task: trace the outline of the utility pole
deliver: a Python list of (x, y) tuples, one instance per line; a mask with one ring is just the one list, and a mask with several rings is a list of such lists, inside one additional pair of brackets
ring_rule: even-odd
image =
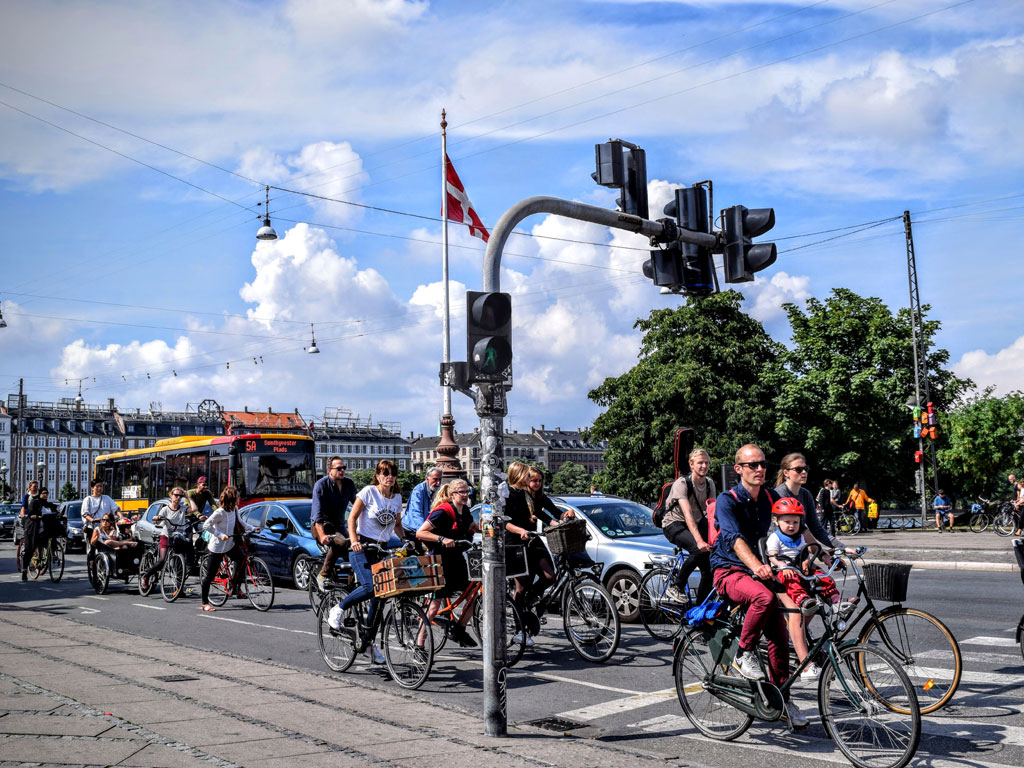
[[(926, 353), (927, 349), (923, 328), (916, 263), (912, 234), (910, 211), (904, 211), (903, 218), (905, 228), (910, 302), (916, 403), (918, 407), (923, 409), (931, 400)], [(926, 474), (923, 460), (920, 465), (919, 483), (921, 503), (922, 530), (927, 520)], [(933, 482), (933, 494), (938, 492), (938, 478), (934, 439), (929, 439), (929, 451)], [(923, 452), (923, 438), (918, 437), (918, 449)], [(924, 398), (922, 401), (922, 381)]]

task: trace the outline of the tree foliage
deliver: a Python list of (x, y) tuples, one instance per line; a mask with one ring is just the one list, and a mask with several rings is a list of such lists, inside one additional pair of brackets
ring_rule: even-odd
[[(913, 348), (909, 309), (901, 309), (895, 316), (879, 298), (862, 297), (846, 289), (834, 289), (826, 300), (808, 299), (805, 311), (793, 304), (784, 305), (792, 330), (793, 345), (782, 357), (792, 375), (786, 379), (777, 402), (777, 429), (782, 451), (804, 451), (816, 472), (815, 480), (834, 475), (846, 488), (859, 481), (874, 498), (905, 498), (913, 495), (916, 441), (912, 435), (912, 420), (907, 401), (914, 391)], [(940, 323), (926, 320), (922, 326), (928, 349), (928, 367), (932, 401), (940, 413), (958, 401), (972, 382), (958, 378), (945, 367), (949, 352), (931, 347)]]
[(77, 500), (78, 496), (77, 489), (69, 482), (65, 482), (60, 489), (58, 499), (61, 502)]
[(592, 478), (585, 467), (566, 460), (560, 467), (553, 477), (551, 486), (553, 494), (566, 495), (574, 495), (588, 493), (592, 484)]
[(1016, 391), (1002, 397), (994, 397), (992, 388), (966, 400), (941, 421), (940, 431), (944, 425), (945, 447), (937, 452), (940, 480), (944, 487), (969, 498), (1000, 496), (1009, 491), (1006, 476), (1012, 472), (1020, 478), (1024, 469), (1024, 392)]
[(775, 400), (788, 375), (779, 360), (784, 348), (768, 336), (761, 323), (740, 311), (741, 294), (730, 291), (691, 301), (680, 308), (656, 310), (634, 324), (644, 333), (638, 363), (623, 375), (608, 379), (592, 391), (589, 398), (607, 409), (596, 418), (587, 439), (607, 439), (606, 467), (595, 479), (603, 491), (641, 500), (654, 500), (662, 483), (673, 478), (672, 443), (675, 428), (686, 425), (696, 430), (699, 444), (708, 450), (714, 462), (729, 461), (741, 443), (756, 441), (770, 453), (775, 445)]

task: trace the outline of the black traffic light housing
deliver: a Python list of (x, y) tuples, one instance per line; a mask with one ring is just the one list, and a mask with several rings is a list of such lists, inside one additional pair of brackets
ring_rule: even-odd
[[(644, 274), (656, 284), (690, 296), (707, 296), (716, 291), (714, 266), (711, 248), (673, 240), (664, 249), (652, 250), (650, 259), (643, 266)], [(703, 233), (709, 233), (707, 190), (701, 186), (675, 189), (675, 199), (665, 206), (664, 213), (673, 218), (680, 228)]]
[(509, 293), (467, 291), (467, 369), (466, 384), (479, 383), (493, 383), (506, 381), (512, 361), (511, 332), (511, 298)]
[(774, 243), (752, 243), (752, 239), (771, 230), (776, 223), (773, 208), (749, 209), (743, 206), (733, 206), (722, 211), (724, 242), (725, 246), (724, 257), (725, 279), (728, 283), (746, 282), (754, 279), (753, 274), (770, 266), (777, 260), (777, 249)]
[[(595, 182), (602, 186), (620, 189), (623, 196), (616, 200), (620, 211), (647, 219), (649, 214), (647, 188), (647, 178), (645, 152), (642, 148), (620, 139), (614, 139), (602, 144), (595, 145), (596, 171), (591, 175)], [(623, 151), (628, 148), (628, 153)]]

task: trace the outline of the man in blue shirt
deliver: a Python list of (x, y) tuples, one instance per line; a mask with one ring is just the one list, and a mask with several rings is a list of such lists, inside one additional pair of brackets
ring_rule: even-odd
[[(756, 445), (746, 444), (736, 452), (734, 469), (740, 478), (740, 484), (716, 497), (715, 520), (719, 533), (711, 554), (714, 585), (718, 593), (747, 608), (738, 644), (738, 651), (732, 663), (733, 668), (745, 678), (755, 680), (764, 678), (756, 656), (758, 642), (763, 634), (768, 646), (768, 664), (772, 682), (778, 685), (789, 676), (789, 637), (785, 619), (775, 593), (768, 585), (774, 582), (771, 566), (761, 562), (756, 553), (759, 540), (767, 535), (772, 521), (772, 504), (780, 497), (772, 488), (764, 487), (767, 465), (764, 454)], [(792, 700), (786, 702), (786, 713), (792, 725), (798, 728), (807, 726), (807, 719)]]
[(948, 522), (949, 532), (953, 532), (954, 516), (951, 504), (947, 497), (945, 497), (944, 490), (939, 489), (937, 494), (933, 500), (933, 506), (935, 513), (937, 530), (941, 533), (942, 529), (941, 519), (943, 513), (948, 513)]
[(433, 467), (426, 473), (426, 479), (415, 487), (411, 492), (406, 510), (402, 515), (402, 524), (407, 539), (416, 541), (416, 532), (430, 514), (432, 500), (434, 495), (441, 484), (442, 472), (439, 468)]
[(348, 541), (343, 535), (345, 516), (349, 506), (356, 498), (357, 490), (353, 481), (345, 476), (346, 466), (342, 457), (334, 456), (328, 460), (328, 475), (317, 481), (313, 487), (311, 518), (311, 526), (314, 538), (325, 552), (324, 564), (316, 578), (321, 590), (325, 588), (325, 580), (338, 557), (343, 554)]

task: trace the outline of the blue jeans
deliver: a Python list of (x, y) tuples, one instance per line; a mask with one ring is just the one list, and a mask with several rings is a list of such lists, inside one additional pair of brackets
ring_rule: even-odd
[(372, 627), (381, 600), (373, 596), (373, 583), (372, 572), (370, 567), (372, 563), (376, 562), (376, 557), (371, 561), (366, 552), (349, 551), (349, 560), (358, 583), (356, 589), (352, 590), (340, 605), (343, 610), (369, 598), (369, 606), (367, 614), (367, 624)]

